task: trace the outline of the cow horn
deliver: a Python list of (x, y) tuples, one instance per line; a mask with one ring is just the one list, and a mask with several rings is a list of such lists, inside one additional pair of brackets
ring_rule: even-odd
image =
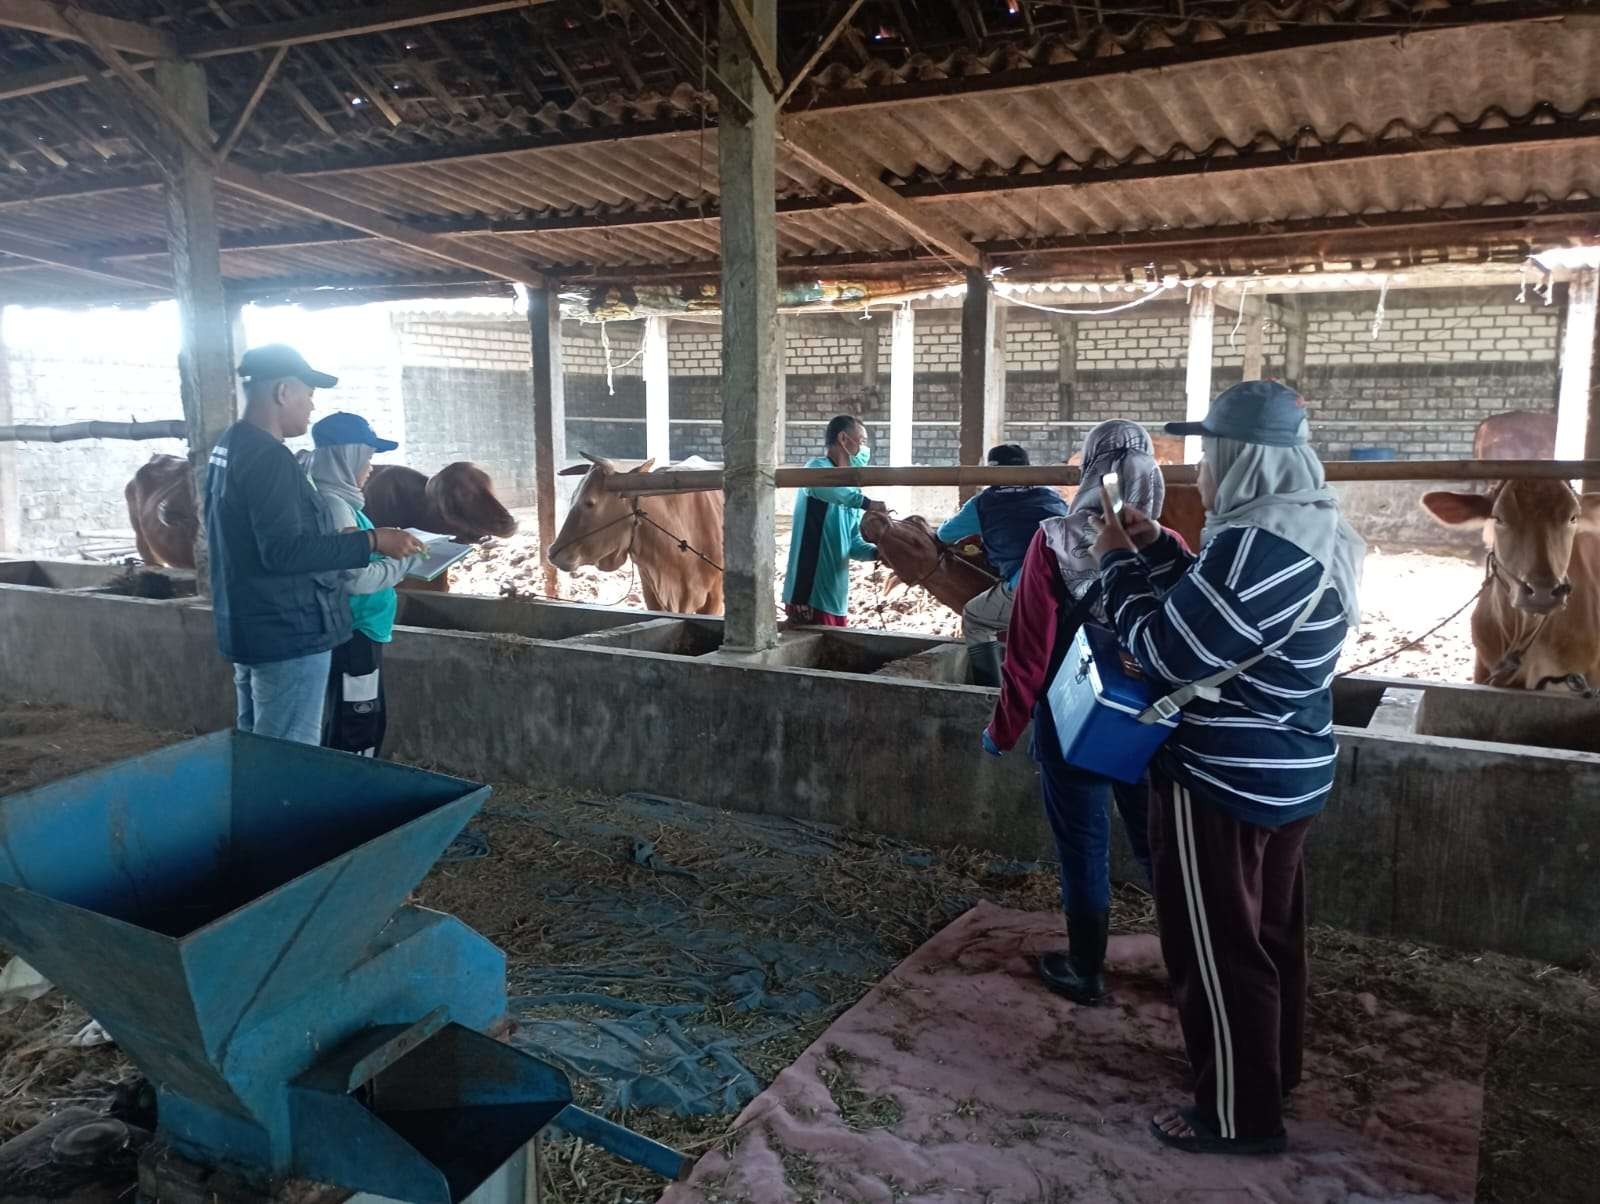
[(602, 459), (586, 451), (579, 451), (581, 457), (589, 461), (593, 464), (597, 465), (601, 464)]

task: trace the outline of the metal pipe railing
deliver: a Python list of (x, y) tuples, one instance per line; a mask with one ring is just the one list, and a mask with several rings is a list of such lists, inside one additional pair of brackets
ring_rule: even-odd
[[(911, 486), (1076, 485), (1082, 472), (1076, 465), (1053, 464), (1029, 466), (912, 466), (820, 469), (780, 466), (774, 473), (776, 488), (853, 485), (864, 489)], [(1332, 482), (1386, 481), (1458, 481), (1522, 479), (1600, 479), (1600, 460), (1398, 460), (1390, 461), (1325, 461), (1326, 478)], [(714, 490), (723, 488), (723, 470), (668, 470), (646, 473), (620, 473), (609, 476), (605, 485), (615, 493), (638, 496)], [(1163, 465), (1163, 473), (1168, 483), (1185, 484), (1196, 481), (1196, 465)]]

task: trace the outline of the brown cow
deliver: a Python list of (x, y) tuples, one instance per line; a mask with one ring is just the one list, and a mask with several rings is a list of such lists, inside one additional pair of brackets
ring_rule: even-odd
[(1600, 534), (1600, 494), (1577, 495), (1563, 480), (1515, 480), (1502, 483), (1489, 493), (1434, 491), (1424, 495), (1422, 505), (1444, 524), (1458, 526), (1482, 525), (1489, 550), (1488, 580), (1477, 601), (1471, 623), (1475, 653), (1474, 682), (1522, 689), (1539, 689), (1552, 682), (1600, 686)]
[(158, 453), (137, 470), (125, 488), (125, 499), (140, 559), (148, 565), (194, 569), (198, 523), (193, 474), (187, 459)]
[(620, 495), (606, 488), (607, 479), (622, 472), (650, 473), (654, 459), (627, 470), (611, 460), (582, 453), (589, 464), (568, 467), (560, 475), (585, 475), (564, 523), (547, 556), (551, 563), (566, 573), (582, 565), (594, 565), (606, 572), (618, 570), (632, 557), (638, 574), (647, 609), (682, 614), (720, 614), (723, 610), (723, 530), (724, 496), (720, 490), (638, 497)]
[(959, 614), (972, 598), (993, 586), (998, 579), (986, 561), (963, 553), (961, 548), (940, 542), (929, 523), (919, 515), (897, 520), (877, 511), (868, 511), (861, 516), (861, 537), (877, 546), (879, 558), (902, 583), (924, 588), (942, 603)]
[(472, 543), (488, 536), (507, 538), (518, 530), (516, 521), (495, 496), (492, 480), (484, 470), (469, 462), (454, 462), (429, 477), (416, 470), (398, 465), (375, 465), (364, 487), (365, 513), (376, 527), (412, 528), (447, 535), (462, 543)]
[(1556, 417), (1554, 413), (1519, 410), (1496, 414), (1482, 421), (1475, 430), (1473, 457), (1479, 460), (1554, 459), (1556, 431)]

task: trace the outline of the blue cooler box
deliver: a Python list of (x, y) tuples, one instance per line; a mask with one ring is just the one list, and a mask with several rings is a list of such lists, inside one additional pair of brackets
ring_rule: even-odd
[(1086, 623), (1080, 627), (1069, 650), (1046, 693), (1065, 762), (1115, 780), (1132, 783), (1139, 781), (1157, 749), (1178, 725), (1177, 716), (1146, 725), (1137, 718), (1157, 696), (1135, 662), (1119, 648), (1114, 632), (1104, 627)]

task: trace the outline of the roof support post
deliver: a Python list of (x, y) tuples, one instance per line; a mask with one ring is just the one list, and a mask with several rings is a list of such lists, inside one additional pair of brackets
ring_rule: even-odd
[[(1590, 369), (1588, 387), (1587, 421), (1584, 454), (1585, 459), (1592, 459), (1600, 454), (1600, 320), (1592, 318)], [(1600, 311), (1600, 269), (1592, 268), (1587, 270), (1591, 295), (1597, 298), (1596, 309)], [(1600, 492), (1600, 479), (1590, 478), (1583, 481), (1582, 488), (1584, 492)]]
[(645, 455), (663, 466), (670, 462), (669, 337), (669, 319), (658, 315), (644, 319), (642, 362), (645, 396), (646, 446)]
[[(21, 522), (20, 497), (17, 479), (17, 451), (15, 442), (0, 443), (0, 552), (16, 552), (20, 550)], [(10, 426), (14, 420), (11, 397), (8, 353), (4, 335), (4, 307), (0, 305), (0, 426)]]
[(1597, 284), (1600, 280), (1600, 270), (1585, 268), (1575, 272), (1569, 284), (1564, 312), (1558, 382), (1555, 459), (1580, 459), (1590, 441), (1600, 432), (1600, 414), (1595, 413), (1593, 360), (1596, 334)]
[[(777, 638), (772, 585), (774, 573), (774, 480), (782, 348), (778, 330), (775, 223), (775, 105), (732, 15), (724, 5), (719, 11), (718, 75), (746, 106), (749, 113), (725, 112), (717, 124), (721, 188), (722, 378), (722, 431), (725, 501), (724, 534), (725, 652), (756, 653), (775, 645)], [(771, 44), (776, 40), (776, 0), (753, 0), (750, 13), (754, 28)]]
[[(997, 443), (1004, 426), (1004, 329), (991, 285), (982, 271), (969, 269), (966, 274), (966, 291), (962, 307), (960, 375), (960, 427), (959, 458), (962, 466), (984, 465), (987, 447)], [(965, 501), (978, 491), (976, 486), (961, 486), (961, 501)]]
[[(896, 309), (893, 314), (891, 332), (890, 429), (889, 461), (891, 465), (908, 465), (914, 462), (914, 382), (915, 312), (908, 303)], [(877, 339), (873, 339), (873, 356), (877, 355)]]
[(1308, 323), (1297, 299), (1285, 298), (1277, 310), (1285, 329), (1285, 354), (1282, 372), (1284, 383), (1297, 392), (1301, 391), (1304, 370)]
[(544, 285), (527, 288), (527, 313), (530, 330), (531, 376), (534, 415), (536, 507), (541, 565), (544, 573), (546, 597), (558, 597), (557, 571), (547, 557), (559, 529), (556, 473), (565, 460), (565, 416), (560, 307), (559, 297), (554, 288)]
[[(1190, 297), (1189, 328), (1187, 354), (1185, 420), (1197, 421), (1205, 417), (1211, 400), (1214, 335), (1215, 297), (1213, 289), (1198, 284), (1193, 287)], [(1186, 463), (1197, 463), (1201, 456), (1201, 439), (1197, 436), (1187, 436), (1185, 440), (1184, 458)]]
[(1247, 295), (1241, 303), (1243, 321), (1245, 328), (1245, 345), (1243, 359), (1242, 380), (1258, 380), (1263, 378), (1265, 371), (1265, 353), (1264, 342), (1266, 315), (1264, 299), (1258, 296), (1252, 297)]
[[(224, 293), (212, 161), (183, 139), (174, 139), (164, 192), (174, 287), (180, 322), (179, 376), (183, 409), (188, 431), (189, 457), (196, 480), (197, 497), (204, 499), (206, 470), (214, 443), (238, 415), (232, 318)], [(195, 129), (208, 130), (208, 102), (204, 71), (198, 65), (168, 60), (157, 64), (154, 84), (162, 99)], [(202, 594), (210, 593), (204, 523), (200, 524), (196, 544), (197, 585)]]

